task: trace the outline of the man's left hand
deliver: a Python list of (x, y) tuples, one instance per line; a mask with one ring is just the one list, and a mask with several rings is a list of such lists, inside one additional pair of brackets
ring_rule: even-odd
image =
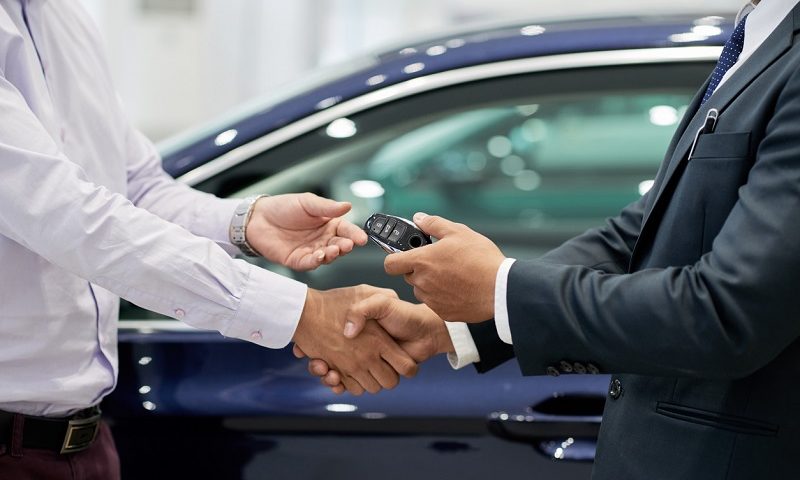
[(404, 275), (406, 281), (414, 287), (414, 295), (446, 321), (479, 322), (491, 319), (494, 315), (494, 292), (497, 272), (505, 257), (493, 242), (462, 224), (455, 223), (440, 217), (417, 213), (414, 217), (415, 222), (422, 230), (438, 239), (436, 243), (408, 251), (387, 255), (384, 265), (386, 272), (392, 275)]
[(364, 245), (367, 241), (366, 233), (362, 229), (342, 218), (352, 207), (348, 202), (338, 202), (309, 193), (262, 197), (256, 202), (253, 213), (246, 227), (247, 241), (257, 252), (269, 260), (299, 271), (312, 270), (350, 252), (357, 245)]

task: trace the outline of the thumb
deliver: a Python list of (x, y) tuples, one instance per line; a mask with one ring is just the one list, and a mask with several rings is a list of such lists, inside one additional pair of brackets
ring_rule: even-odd
[(456, 232), (458, 228), (458, 224), (439, 216), (429, 215), (419, 212), (414, 215), (413, 219), (415, 224), (426, 233), (440, 239), (445, 237), (448, 235)]
[(319, 217), (328, 217), (333, 218), (342, 216), (352, 208), (350, 202), (339, 202), (327, 198), (321, 197), (309, 192), (304, 194), (300, 198), (300, 202), (303, 208), (310, 216)]
[(350, 338), (354, 338), (358, 336), (365, 326), (367, 321), (372, 319), (379, 320), (386, 316), (390, 308), (391, 302), (391, 298), (382, 294), (375, 294), (351, 306), (346, 315), (346, 320), (344, 330), (345, 337)]

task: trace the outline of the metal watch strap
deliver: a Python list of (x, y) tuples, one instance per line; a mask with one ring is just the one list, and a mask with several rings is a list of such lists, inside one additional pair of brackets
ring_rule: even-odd
[(236, 208), (230, 224), (229, 235), (231, 243), (241, 250), (243, 254), (252, 257), (260, 257), (261, 255), (247, 242), (246, 235), (246, 228), (254, 209), (255, 203), (261, 198), (269, 196), (265, 194), (253, 196), (244, 199)]

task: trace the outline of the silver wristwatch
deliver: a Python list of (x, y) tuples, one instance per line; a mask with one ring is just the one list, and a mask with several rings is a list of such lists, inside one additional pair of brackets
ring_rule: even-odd
[(269, 195), (262, 194), (244, 199), (236, 208), (229, 228), (229, 236), (231, 243), (237, 247), (246, 255), (252, 257), (260, 257), (261, 255), (247, 242), (246, 235), (246, 231), (247, 225), (252, 215), (256, 201)]

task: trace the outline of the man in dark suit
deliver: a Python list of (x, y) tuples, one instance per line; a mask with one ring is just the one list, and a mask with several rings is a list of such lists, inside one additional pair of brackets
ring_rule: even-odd
[[(423, 214), (414, 217), (420, 227), (439, 239), (434, 245), (386, 257), (387, 273), (404, 276), (425, 306), (412, 306), (388, 297), (370, 299), (352, 309), (350, 334), (356, 334), (365, 319), (376, 318), (419, 357), (459, 349), (458, 333), (448, 337), (441, 321), (469, 323), (468, 334), (476, 348), (477, 368), (483, 372), (516, 355), (524, 375), (612, 372), (597, 452), (594, 477), (606, 479), (702, 478), (707, 479), (800, 478), (800, 340), (800, 60), (800, 7), (797, 0), (763, 0), (745, 8), (714, 72), (696, 96), (669, 147), (652, 190), (602, 227), (589, 231), (536, 260), (508, 260), (491, 241), (463, 225)], [(317, 373), (325, 373), (324, 366), (311, 364)], [(335, 372), (325, 379), (335, 386)]]

